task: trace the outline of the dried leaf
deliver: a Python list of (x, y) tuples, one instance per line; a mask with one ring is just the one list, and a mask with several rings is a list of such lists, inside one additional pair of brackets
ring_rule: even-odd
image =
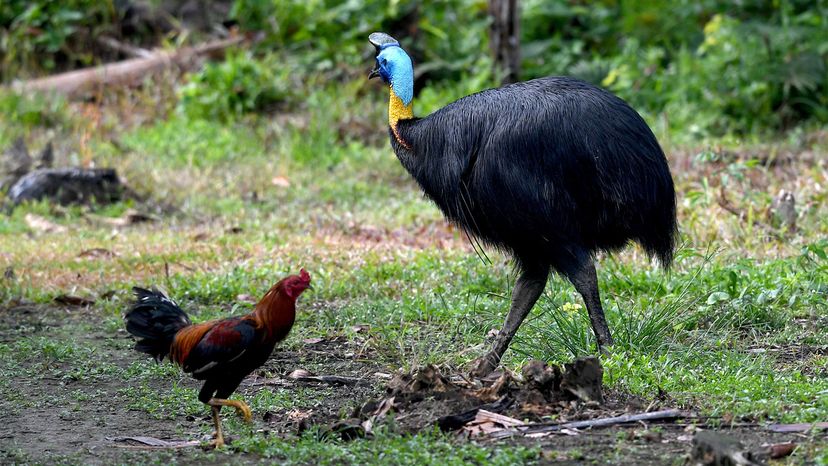
[(64, 233), (68, 231), (67, 227), (60, 225), (54, 223), (41, 216), (30, 213), (27, 213), (24, 218), (27, 225), (32, 229), (42, 233)]
[(120, 217), (116, 218), (104, 217), (100, 217), (101, 221), (114, 227), (121, 227), (128, 226), (140, 223), (156, 221), (158, 219), (148, 214), (141, 213), (133, 209), (129, 209)]
[(286, 177), (282, 176), (277, 176), (273, 178), (272, 177), (271, 183), (275, 186), (283, 188), (287, 188), (290, 187), (291, 183), (290, 182)]
[(366, 430), (359, 419), (347, 419), (336, 422), (331, 428), (331, 431), (339, 435), (342, 440), (348, 441), (363, 437), (367, 434)]
[(494, 401), (500, 398), (504, 392), (508, 390), (512, 376), (510, 372), (506, 371), (491, 385), (471, 392), (473, 396), (487, 402)]
[(103, 248), (93, 248), (81, 251), (78, 255), (78, 257), (101, 258), (108, 258), (117, 257), (118, 254), (110, 250)]
[(288, 376), (288, 378), (295, 379), (300, 379), (312, 376), (314, 375), (310, 372), (304, 369), (295, 369), (295, 370), (291, 372)]
[(354, 333), (360, 333), (366, 331), (370, 329), (370, 326), (366, 324), (360, 324), (358, 325), (352, 326), (351, 329)]
[(316, 337), (318, 338), (311, 338), (305, 339), (304, 338), (303, 343), (310, 345), (312, 345), (320, 343), (326, 340), (322, 339), (324, 338), (320, 338)]
[(256, 298), (248, 294), (240, 294), (236, 296), (237, 301), (250, 303), (254, 304), (258, 303), (257, 302)]
[(763, 445), (763, 447), (766, 447), (769, 458), (773, 459), (777, 459), (785, 457), (791, 455), (797, 447), (797, 444), (793, 442), (786, 442), (782, 443), (768, 445)]
[(361, 425), (367, 435), (372, 433), (373, 425), (374, 424), (372, 419), (368, 419), (364, 421), (363, 421)]
[(512, 427), (521, 425), (525, 425), (523, 421), (511, 417), (481, 409), (480, 408), (473, 422), (493, 422), (501, 425), (505, 427)]
[(520, 420), (485, 410), (480, 409), (473, 420), (467, 423), (462, 429), (467, 432), (472, 436), (483, 434), (489, 434), (500, 431), (510, 427), (525, 425)]
[(192, 241), (203, 241), (209, 239), (210, 235), (208, 233), (204, 232), (200, 232), (193, 235), (191, 238)]
[(395, 404), (395, 397), (390, 397), (384, 399), (380, 404), (372, 416), (374, 419), (384, 417), (390, 410), (394, 408)]
[(72, 295), (63, 294), (55, 297), (54, 301), (61, 304), (73, 306), (89, 306), (94, 304), (96, 302), (94, 300)]
[(299, 409), (293, 409), (287, 413), (287, 416), (290, 421), (297, 422), (304, 420), (308, 418), (312, 415), (313, 411), (311, 410), (304, 411)]

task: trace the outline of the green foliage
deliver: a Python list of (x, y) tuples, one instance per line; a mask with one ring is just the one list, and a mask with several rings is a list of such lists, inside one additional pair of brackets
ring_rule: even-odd
[(60, 66), (72, 66), (89, 64), (94, 58), (88, 45), (93, 37), (110, 29), (115, 13), (112, 0), (70, 0), (66, 1), (36, 0), (4, 0), (0, 5), (0, 78), (4, 82), (22, 70), (52, 70)]
[[(35, 127), (57, 127), (70, 121), (67, 115), (65, 100), (59, 96), (49, 97), (39, 94), (23, 95), (0, 88), (0, 112), (10, 121), (14, 121), (16, 125), (28, 129)], [(0, 128), (0, 135), (11, 128)]]
[(269, 49), (285, 49), (299, 56), (304, 66), (313, 72), (326, 72), (334, 76), (340, 76), (344, 73), (355, 76), (354, 67), (360, 75), (372, 65), (373, 57), (367, 38), (371, 32), (385, 31), (399, 38), (417, 65), (417, 72), (435, 79), (456, 79), (464, 72), (484, 72), (488, 67), (486, 32), (486, 2), (482, 0), (441, 0), (424, 4), (415, 1), (351, 0), (343, 2), (332, 0), (292, 0), (261, 2), (254, 0), (236, 0), (231, 14), (244, 29), (262, 31), (267, 34), (260, 46)]
[(295, 69), (271, 53), (259, 59), (253, 57), (251, 51), (239, 51), (228, 54), (224, 61), (216, 63), (207, 63), (202, 70), (189, 76), (189, 82), (179, 89), (179, 111), (191, 118), (211, 119), (224, 121), (251, 112), (269, 110), (280, 104), (286, 104), (295, 100), (294, 92), (296, 78), (292, 79)]
[(523, 52), (526, 77), (554, 74), (572, 75), (608, 87), (649, 116), (667, 115), (669, 129), (695, 137), (719, 136), (729, 134), (742, 135), (787, 129), (804, 121), (828, 122), (828, 79), (825, 71), (828, 58), (828, 8), (824, 2), (781, 2), (778, 7), (755, 5), (738, 6), (720, 2), (648, 2), (604, 2), (588, 6), (548, 4), (544, 2), (529, 2), (524, 9)]

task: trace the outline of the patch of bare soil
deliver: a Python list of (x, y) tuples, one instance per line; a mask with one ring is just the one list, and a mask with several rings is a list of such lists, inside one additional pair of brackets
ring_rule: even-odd
[[(519, 375), (502, 372), (486, 380), (470, 380), (460, 375), (445, 375), (431, 365), (413, 374), (394, 374), (377, 363), (358, 341), (336, 338), (307, 340), (276, 352), (266, 366), (245, 381), (236, 394), (249, 400), (260, 392), (278, 389), (296, 392), (295, 402), (282, 403), (269, 409), (254, 411), (253, 435), (271, 435), (290, 439), (311, 426), (320, 426), (336, 438), (371, 438), (372, 432), (380, 422), (403, 434), (437, 427), (454, 434), (458, 442), (471, 441), (496, 449), (501, 445), (518, 444), (540, 447), (542, 463), (569, 464), (597, 463), (602, 464), (682, 464), (693, 449), (693, 437), (705, 428), (705, 419), (677, 416), (591, 428), (560, 428), (536, 435), (526, 433), (539, 426), (596, 420), (673, 408), (668, 399), (646, 400), (605, 389), (597, 392), (595, 368), (585, 367), (577, 378), (573, 367), (557, 368), (539, 363), (530, 364)], [(136, 442), (116, 442), (112, 438), (146, 436), (166, 441), (201, 440), (212, 425), (207, 411), (195, 417), (171, 413), (171, 418), (157, 419), (145, 410), (129, 410), (124, 388), (132, 382), (116, 376), (53, 378), (19, 368), (21, 377), (9, 376), (19, 369), (0, 364), (7, 386), (0, 386), (7, 396), (0, 403), (0, 463), (99, 464), (161, 462), (193, 463), (216, 462), (218, 458), (196, 447), (153, 450)], [(51, 336), (56, 329), (94, 318), (94, 310), (86, 308), (32, 307), (0, 310), (0, 340), (7, 343), (24, 336)], [(142, 356), (130, 351), (126, 335), (109, 335), (100, 330), (82, 331), (69, 337), (94, 348), (95, 356), (124, 369)], [(746, 451), (760, 451), (762, 444), (807, 443), (802, 433), (772, 433), (763, 426), (751, 424), (716, 430), (741, 442)], [(151, 388), (165, 394), (172, 388), (170, 380), (151, 381)], [(232, 462), (253, 463), (265, 460), (252, 455), (233, 455)], [(195, 389), (199, 383), (185, 378), (180, 382)], [(235, 432), (229, 431), (230, 449)]]

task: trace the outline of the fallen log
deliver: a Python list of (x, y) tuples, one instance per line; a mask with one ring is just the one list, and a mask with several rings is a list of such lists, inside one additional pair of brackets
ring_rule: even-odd
[(242, 35), (215, 41), (193, 47), (189, 47), (173, 51), (154, 51), (150, 57), (134, 58), (115, 63), (63, 73), (43, 78), (26, 81), (18, 81), (12, 84), (12, 89), (18, 92), (52, 92), (62, 94), (68, 97), (77, 97), (105, 86), (132, 84), (151, 74), (161, 71), (174, 65), (186, 66), (196, 58), (202, 56), (211, 56), (246, 40)]
[(87, 204), (95, 202), (105, 204), (122, 199), (124, 187), (114, 169), (63, 168), (59, 169), (48, 168), (35, 170), (21, 177), (10, 189), (8, 193), (9, 200), (15, 205), (28, 201), (37, 201), (45, 198), (62, 205), (77, 204)]

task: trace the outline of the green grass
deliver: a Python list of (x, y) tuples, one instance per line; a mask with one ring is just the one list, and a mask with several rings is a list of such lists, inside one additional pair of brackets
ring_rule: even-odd
[(254, 452), (268, 458), (277, 459), (285, 464), (369, 464), (384, 465), (390, 463), (404, 465), (439, 464), (454, 465), (477, 464), (507, 465), (528, 463), (538, 458), (538, 449), (526, 447), (511, 447), (491, 449), (472, 443), (459, 442), (449, 436), (435, 432), (429, 432), (412, 436), (395, 434), (381, 430), (371, 440), (358, 440), (348, 443), (320, 438), (317, 432), (310, 432), (301, 436), (298, 440), (287, 441), (265, 437), (249, 437), (239, 445), (240, 450)]

